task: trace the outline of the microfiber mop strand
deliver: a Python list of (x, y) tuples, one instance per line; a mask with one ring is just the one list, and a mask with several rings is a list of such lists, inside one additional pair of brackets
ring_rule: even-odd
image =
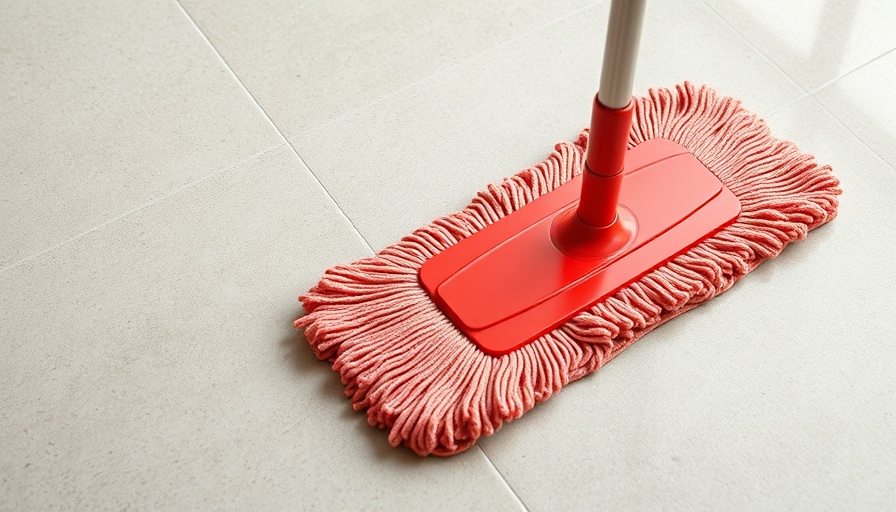
[(556, 188), (581, 173), (588, 134), (584, 131), (574, 143), (559, 143), (545, 161), (479, 193), (467, 208), (432, 222), (372, 257), (328, 270), (317, 285), (300, 298), (307, 314), (294, 323), (303, 330), (318, 358), (332, 362), (356, 410), (366, 410), (369, 424), (388, 429), (391, 445), (405, 444), (419, 455), (452, 455), (470, 448), (480, 436), (493, 434), (506, 421), (515, 419), (571, 382), (591, 373), (655, 327), (722, 292), (767, 259), (778, 255), (789, 242), (804, 238), (808, 231), (831, 220), (836, 214), (839, 183), (828, 166), (823, 166), (788, 142), (773, 138), (763, 120), (743, 108), (738, 100), (717, 95), (712, 89), (684, 83), (673, 89), (652, 89), (646, 97), (635, 99), (629, 148), (655, 137), (665, 137), (691, 150), (739, 199), (743, 209), (738, 219), (731, 225), (530, 344), (499, 358), (481, 352), (438, 308), (418, 282), (417, 271), (427, 259)]

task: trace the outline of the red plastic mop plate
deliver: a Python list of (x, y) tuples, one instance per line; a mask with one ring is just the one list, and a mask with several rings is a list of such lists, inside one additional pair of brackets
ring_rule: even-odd
[(621, 242), (621, 249), (608, 256), (589, 257), (571, 256), (557, 249), (552, 241), (551, 230), (556, 219), (575, 214), (581, 187), (581, 175), (431, 258), (420, 269), (419, 278), (423, 286), (447, 316), (486, 353), (497, 356), (510, 352), (553, 330), (575, 315), (679, 255), (735, 220), (742, 207), (734, 194), (684, 147), (665, 139), (652, 139), (627, 151), (619, 202), (619, 219), (634, 231)]

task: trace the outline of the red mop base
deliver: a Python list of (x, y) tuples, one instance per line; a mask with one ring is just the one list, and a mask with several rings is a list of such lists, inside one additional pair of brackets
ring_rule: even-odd
[(634, 99), (632, 124), (628, 144), (630, 148), (656, 138), (666, 138), (686, 148), (737, 197), (742, 211), (733, 223), (523, 347), (498, 357), (485, 353), (448, 318), (419, 283), (418, 273), (423, 263), (573, 179), (582, 172), (587, 131), (572, 143), (560, 143), (545, 161), (479, 193), (468, 207), (426, 225), (374, 256), (329, 269), (317, 285), (300, 298), (306, 314), (296, 321), (318, 358), (331, 362), (356, 410), (365, 410), (369, 424), (388, 430), (392, 446), (405, 445), (419, 454), (451, 455), (468, 449), (482, 436), (493, 434), (505, 422), (517, 418), (570, 382), (588, 375), (659, 325), (726, 290), (763, 261), (780, 253), (788, 244), (835, 217), (839, 185), (830, 168), (819, 164), (791, 143), (773, 138), (764, 122), (741, 106), (741, 102), (686, 83), (673, 89), (652, 89), (648, 96)]
[[(589, 231), (575, 216), (582, 179), (580, 175), (560, 187), (430, 259), (420, 268), (420, 282), (456, 325), (486, 353), (497, 356), (504, 355), (551, 331), (588, 306), (603, 299), (689, 249), (695, 244), (733, 221), (740, 212), (740, 204), (735, 196), (684, 147), (660, 137), (643, 143), (627, 151), (617, 221), (608, 229), (590, 231), (609, 234), (597, 240), (561, 229), (568, 222), (578, 230)], [(557, 240), (564, 240), (569, 246), (583, 239), (594, 246), (592, 255), (580, 247), (558, 247)]]

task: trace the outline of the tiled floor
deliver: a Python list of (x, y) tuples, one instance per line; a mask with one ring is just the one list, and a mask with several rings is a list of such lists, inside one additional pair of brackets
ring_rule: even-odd
[(422, 459), (389, 445), (343, 397), (338, 376), (317, 360), (290, 322), (301, 311), (294, 298), (313, 284), (327, 267), (378, 251), (416, 226), (464, 206), (475, 190), (542, 159), (558, 140), (572, 138), (585, 123), (598, 74), (608, 1), (341, 1), (133, 0), (83, 2), (7, 0), (0, 4), (0, 502), (2, 510), (115, 509), (655, 510), (884, 509), (896, 504), (896, 279), (889, 266), (896, 248), (896, 4), (887, 1), (709, 0), (655, 1), (650, 4), (636, 83), (637, 92), (686, 80), (708, 83), (767, 118), (774, 132), (833, 166), (844, 187), (839, 218), (765, 264), (726, 294), (658, 329), (597, 373), (576, 383), (459, 457)]

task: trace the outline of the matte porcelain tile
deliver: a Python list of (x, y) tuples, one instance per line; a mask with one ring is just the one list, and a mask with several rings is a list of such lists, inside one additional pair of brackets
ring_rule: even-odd
[(185, 8), (277, 125), (289, 138), (341, 113), (366, 104), (403, 88), (447, 66), (455, 65), (480, 52), (526, 33), (591, 3), (595, 0), (563, 0), (548, 2), (536, 0), (442, 1), (438, 0), (361, 2), (349, 0), (298, 2), (291, 0), (269, 0), (263, 3), (234, 0), (183, 0)]
[(828, 109), (864, 142), (891, 164), (896, 167), (896, 107), (896, 50), (821, 89), (816, 95), (823, 105)]
[[(896, 47), (896, 31), (892, 28), (896, 15), (896, 3), (886, 0), (842, 1), (786, 0), (704, 0), (729, 23), (804, 88), (810, 90), (853, 70)], [(732, 59), (722, 63), (729, 69), (739, 67), (740, 61)]]
[(844, 129), (832, 116), (810, 97), (784, 109), (768, 119), (776, 136), (794, 139), (800, 147), (833, 166), (844, 190), (839, 217), (788, 248), (779, 258), (764, 263), (727, 292), (657, 329), (596, 373), (572, 385), (480, 445), (530, 510), (813, 510), (883, 510), (896, 501), (896, 466), (891, 451), (896, 442), (896, 405), (892, 377), (896, 368), (895, 328), (889, 306), (896, 301), (896, 279), (880, 265), (892, 256), (896, 215), (896, 172)]
[[(302, 157), (370, 243), (378, 250), (420, 225), (463, 207), (477, 190), (545, 159), (557, 141), (573, 139), (589, 121), (592, 97), (596, 91), (609, 5), (603, 3), (450, 69), (369, 106), (352, 111), (331, 122), (290, 138)], [(719, 26), (718, 17), (699, 1), (654, 3), (649, 7), (636, 84), (637, 93), (646, 93), (649, 86), (672, 86), (687, 79), (712, 84), (724, 94), (742, 97), (748, 106), (764, 114), (795, 100), (801, 91), (739, 37)], [(735, 70), (721, 69), (717, 63), (732, 56), (746, 63)]]
[(218, 170), (283, 142), (175, 2), (153, 0), (146, 2), (0, 2), (0, 222), (0, 269), (47, 249)]
[(295, 297), (336, 260), (353, 260), (369, 253), (365, 245), (290, 149), (283, 146), (0, 274), (0, 414), (3, 448), (0, 452), (0, 508), (10, 510), (88, 509), (385, 510), (518, 510), (520, 506), (478, 448), (450, 460), (421, 459), (407, 451), (390, 449), (384, 433), (367, 426), (365, 415), (352, 411), (336, 373), (314, 358), (306, 342), (292, 328), (292, 321), (301, 311)]

